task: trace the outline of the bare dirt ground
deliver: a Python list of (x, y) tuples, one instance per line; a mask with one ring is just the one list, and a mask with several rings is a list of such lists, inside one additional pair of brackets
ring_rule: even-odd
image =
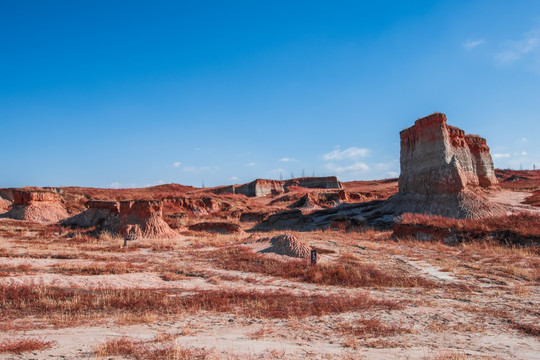
[(475, 243), (447, 246), (442, 243), (392, 239), (390, 232), (367, 231), (351, 233), (324, 231), (293, 234), (318, 250), (320, 255), (318, 266), (311, 266), (308, 261), (272, 254), (255, 254), (256, 235), (182, 235), (172, 240), (136, 240), (123, 247), (122, 239), (106, 236), (96, 239), (75, 233), (55, 234), (53, 230), (41, 231), (34, 224), (0, 219), (0, 317), (0, 359), (85, 359), (89, 358), (222, 359), (295, 359), (540, 359), (539, 323), (540, 307), (540, 260), (536, 248), (511, 248), (495, 244)]

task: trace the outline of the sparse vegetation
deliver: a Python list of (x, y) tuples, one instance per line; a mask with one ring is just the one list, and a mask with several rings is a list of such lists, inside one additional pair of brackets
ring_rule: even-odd
[(311, 266), (307, 260), (292, 259), (287, 261), (282, 261), (260, 254), (255, 253), (248, 249), (239, 247), (225, 248), (209, 253), (210, 258), (218, 265), (224, 269), (258, 273), (312, 283), (328, 285), (359, 287), (414, 287), (418, 286), (430, 288), (437, 287), (437, 284), (425, 278), (381, 270), (374, 265), (362, 263), (346, 257), (341, 257), (334, 263)]
[(45, 340), (38, 338), (8, 338), (6, 339), (0, 340), (0, 353), (16, 353), (16, 354), (33, 351), (39, 351), (49, 349), (57, 343), (55, 341), (51, 341)]

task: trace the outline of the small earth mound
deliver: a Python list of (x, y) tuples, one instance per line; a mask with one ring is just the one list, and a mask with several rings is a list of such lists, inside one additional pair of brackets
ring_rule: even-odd
[(289, 233), (285, 233), (274, 237), (270, 239), (271, 247), (260, 251), (262, 253), (273, 253), (292, 257), (303, 258), (309, 258), (311, 254), (311, 249), (309, 245)]

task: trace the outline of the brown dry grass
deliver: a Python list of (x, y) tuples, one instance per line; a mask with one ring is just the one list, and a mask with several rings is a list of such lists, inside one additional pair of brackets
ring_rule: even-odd
[(337, 330), (346, 335), (351, 335), (357, 337), (367, 338), (371, 337), (390, 336), (406, 333), (411, 333), (412, 329), (409, 327), (404, 327), (400, 325), (390, 325), (372, 317), (371, 319), (361, 319), (350, 322), (346, 322), (338, 325)]
[(358, 287), (422, 287), (431, 288), (438, 287), (436, 283), (421, 277), (413, 276), (381, 268), (372, 264), (362, 263), (352, 258), (343, 256), (335, 263), (321, 263), (311, 266), (307, 260), (292, 259), (287, 261), (281, 261), (262, 254), (255, 253), (249, 249), (238, 247), (224, 248), (206, 253), (214, 264), (224, 269), (265, 274), (266, 275), (277, 276), (298, 281), (328, 285)]
[(540, 237), (540, 215), (525, 212), (518, 214), (514, 214), (496, 217), (489, 217), (474, 219), (460, 219), (446, 218), (441, 216), (422, 214), (413, 214), (407, 213), (402, 215), (401, 219), (398, 225), (403, 226), (421, 226), (432, 229), (451, 230), (459, 234), (465, 239), (477, 239), (487, 234), (500, 235), (501, 239), (508, 239), (509, 244), (513, 242), (512, 237), (529, 238), (537, 242)]
[[(180, 346), (167, 339), (164, 343), (157, 344), (154, 342), (148, 342), (138, 341), (127, 337), (123, 337), (119, 339), (111, 339), (103, 343), (97, 345), (94, 350), (96, 357), (101, 358), (106, 358), (112, 356), (122, 356), (139, 360), (180, 360), (203, 359), (208, 359), (210, 355), (208, 351), (201, 349), (189, 348)], [(158, 340), (157, 342), (162, 342)]]
[(517, 330), (526, 335), (534, 336), (536, 337), (540, 337), (540, 326), (537, 325), (539, 324), (525, 323), (513, 323), (515, 324), (511, 325), (512, 328)]
[(212, 290), (189, 293), (173, 290), (131, 289), (113, 290), (98, 289), (90, 291), (79, 289), (62, 289), (43, 287), (16, 285), (0, 285), (0, 304), (3, 309), (1, 321), (8, 321), (24, 316), (47, 317), (57, 325), (69, 326), (73, 322), (93, 320), (100, 317), (112, 317), (127, 313), (137, 316), (155, 316), (165, 318), (179, 314), (194, 313), (205, 311), (220, 313), (236, 313), (246, 317), (259, 318), (282, 318), (315, 316), (374, 308), (375, 309), (397, 309), (403, 307), (403, 303), (389, 300), (376, 300), (363, 293), (352, 296), (338, 295), (295, 295), (284, 292), (270, 292), (223, 290)]
[(25, 352), (46, 350), (54, 346), (57, 343), (54, 341), (50, 341), (38, 338), (8, 338), (0, 341), (0, 353), (15, 353), (17, 354)]
[(57, 264), (52, 267), (52, 270), (56, 273), (61, 273), (71, 275), (95, 275), (118, 274), (122, 274), (145, 271), (146, 267), (143, 265), (138, 265), (128, 262), (109, 262), (105, 263), (77, 264)]

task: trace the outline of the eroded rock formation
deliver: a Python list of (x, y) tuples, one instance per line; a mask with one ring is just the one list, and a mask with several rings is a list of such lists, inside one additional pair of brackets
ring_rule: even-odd
[(136, 237), (167, 238), (175, 237), (177, 235), (163, 219), (162, 214), (163, 202), (156, 200), (138, 200), (134, 201), (90, 201), (87, 203), (88, 209), (77, 215), (65, 220), (63, 224), (69, 226), (74, 226), (86, 228), (95, 226), (97, 231), (108, 231), (114, 234), (118, 234), (123, 236), (132, 235)]
[(401, 154), (400, 158), (401, 172), (399, 179), (399, 193), (388, 201), (386, 211), (392, 206), (396, 214), (407, 212), (433, 214), (456, 218), (471, 218), (502, 214), (504, 210), (491, 202), (484, 196), (481, 190), (496, 185), (497, 181), (486, 140), (476, 135), (466, 135), (464, 131), (452, 126), (447, 125), (445, 114), (436, 113), (415, 121), (415, 125), (401, 132)]
[(328, 177), (305, 177), (286, 180), (277, 180), (257, 179), (249, 183), (241, 185), (233, 185), (214, 189), (214, 192), (218, 194), (232, 194), (230, 193), (242, 194), (251, 197), (265, 196), (272, 193), (278, 194), (287, 191), (288, 187), (295, 186), (306, 188), (339, 189), (343, 187), (334, 175)]
[(6, 213), (5, 216), (11, 218), (19, 220), (36, 221), (36, 222), (49, 223), (56, 222), (69, 216), (68, 215), (59, 195), (52, 191), (22, 190), (17, 189), (12, 191), (13, 197), (13, 202), (11, 210)]
[(450, 194), (458, 193), (472, 187), (489, 187), (497, 184), (492, 160), (485, 139), (475, 135), (466, 135), (464, 131), (452, 126), (447, 125), (445, 115), (441, 113), (436, 113), (415, 121), (415, 125), (400, 132), (401, 142), (401, 173), (399, 179), (399, 194)]

